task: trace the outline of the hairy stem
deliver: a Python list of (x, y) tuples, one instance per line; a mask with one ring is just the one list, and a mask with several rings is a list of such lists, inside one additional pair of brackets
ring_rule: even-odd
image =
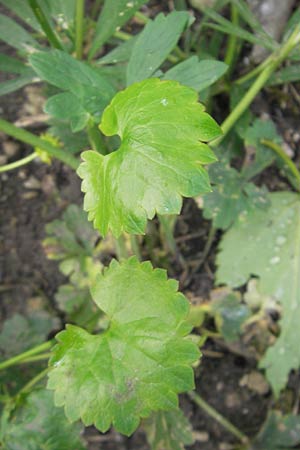
[(298, 24), (286, 42), (282, 44), (280, 48), (273, 52), (273, 53), (269, 59), (269, 62), (244, 96), (221, 125), (223, 132), (222, 136), (211, 143), (213, 147), (217, 146), (221, 142), (252, 102), (258, 93), (264, 86), (272, 74), (277, 68), (286, 58), (289, 54), (300, 42), (300, 24)]
[(28, 0), (30, 6), (34, 14), (41, 26), (51, 46), (57, 49), (62, 50), (63, 50), (63, 47), (61, 43), (52, 28), (48, 20), (39, 4), (37, 0)]
[(17, 355), (7, 360), (0, 363), (0, 371), (12, 366), (18, 364), (22, 362), (28, 358), (38, 354), (44, 352), (52, 347), (53, 343), (53, 341), (48, 341), (35, 347), (31, 349)]
[(12, 170), (27, 164), (39, 156), (38, 155), (36, 152), (34, 152), (29, 155), (21, 159), (11, 163), (1, 166), (0, 167), (0, 173)]
[(0, 118), (0, 130), (7, 134), (13, 137), (34, 147), (38, 147), (45, 151), (50, 155), (60, 160), (74, 169), (77, 169), (79, 162), (75, 157), (69, 154), (63, 150), (55, 146), (33, 134), (25, 130), (21, 129), (10, 123)]
[(84, 12), (85, 0), (76, 0), (76, 5), (75, 26), (75, 42), (76, 58), (80, 60), (81, 58), (82, 60), (83, 50), (83, 32), (84, 16)]
[(197, 394), (193, 390), (187, 394), (198, 406), (204, 410), (207, 414), (213, 418), (220, 424), (228, 431), (242, 442), (247, 443), (249, 438), (244, 434), (230, 422), (206, 402)]
[(295, 164), (294, 163), (282, 149), (279, 145), (272, 141), (265, 139), (261, 139), (261, 143), (271, 149), (283, 160), (286, 165), (290, 170), (290, 171), (294, 176), (297, 182), (296, 188), (300, 193), (300, 173)]

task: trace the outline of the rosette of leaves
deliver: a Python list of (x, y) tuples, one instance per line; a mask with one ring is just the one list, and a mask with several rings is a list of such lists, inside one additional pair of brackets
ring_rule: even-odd
[(55, 390), (55, 402), (57, 406), (64, 406), (67, 417), (72, 421), (81, 418), (85, 425), (94, 424), (100, 431), (105, 432), (113, 425), (120, 432), (126, 435), (132, 434), (138, 426), (141, 418), (146, 418), (154, 411), (175, 409), (178, 404), (178, 393), (192, 389), (194, 385), (192, 363), (198, 359), (199, 351), (196, 345), (186, 337), (191, 328), (186, 322), (189, 306), (184, 296), (177, 291), (177, 281), (167, 279), (166, 272), (160, 269), (153, 270), (150, 262), (140, 263), (134, 257), (119, 264), (115, 260), (98, 280), (92, 291), (93, 298), (98, 307), (107, 315), (109, 322), (108, 329), (99, 335), (92, 335), (78, 327), (69, 325), (66, 329), (57, 335), (58, 344), (54, 347), (50, 365), (48, 388)]
[(216, 158), (206, 143), (220, 135), (220, 128), (216, 123), (204, 110), (204, 106), (198, 103), (198, 95), (193, 89), (183, 86), (174, 81), (163, 81), (153, 78), (132, 85), (116, 95), (103, 114), (100, 129), (107, 136), (118, 134), (121, 139), (121, 146), (117, 151), (105, 156), (93, 151), (87, 151), (82, 154), (83, 162), (77, 171), (82, 180), (82, 189), (85, 193), (84, 207), (95, 226), (105, 236), (110, 229), (116, 237), (124, 231), (137, 234), (144, 233), (147, 219), (152, 219), (155, 214), (179, 214), (182, 203), (182, 197), (191, 197), (211, 190), (209, 180), (204, 165), (214, 162)]

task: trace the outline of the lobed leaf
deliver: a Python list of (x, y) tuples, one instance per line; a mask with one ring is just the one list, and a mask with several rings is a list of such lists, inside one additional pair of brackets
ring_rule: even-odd
[(153, 414), (150, 418), (146, 420), (143, 426), (146, 432), (147, 439), (152, 450), (184, 450), (186, 445), (191, 445), (195, 442), (192, 433), (192, 426), (181, 410), (179, 408), (169, 411), (161, 411)]
[(203, 165), (213, 162), (216, 158), (207, 145), (200, 141), (210, 141), (220, 134), (220, 128), (216, 123), (204, 110), (203, 105), (199, 104), (196, 92), (173, 81), (161, 81), (157, 79), (150, 79), (133, 85), (116, 95), (103, 115), (100, 129), (107, 136), (118, 134), (122, 141), (120, 148), (111, 154), (104, 156), (92, 151), (82, 153), (83, 162), (78, 169), (79, 176), (83, 178), (82, 189), (85, 193), (84, 209), (89, 212), (89, 220), (94, 220), (94, 226), (105, 236), (110, 229), (116, 237), (124, 231), (131, 233), (143, 233), (148, 219), (153, 218), (156, 212), (160, 214), (179, 214), (182, 202), (181, 196), (190, 197), (210, 190), (209, 180)]
[(268, 208), (269, 204), (267, 196), (267, 191), (265, 187), (260, 188), (251, 183), (247, 182), (246, 178), (229, 165), (224, 159), (210, 167), (209, 174), (213, 187), (213, 192), (203, 196), (204, 203), (203, 206), (203, 214), (206, 219), (212, 219), (214, 227), (225, 230), (229, 228), (237, 219), (241, 213), (244, 213), (256, 208), (264, 209)]
[[(37, 52), (30, 56), (29, 61), (35, 71), (41, 79), (73, 95), (73, 100), (68, 99), (72, 104), (69, 114), (66, 118), (74, 118), (74, 96), (77, 100), (78, 105), (78, 115), (82, 117), (84, 112), (87, 115), (91, 115), (99, 119), (103, 111), (115, 93), (114, 89), (107, 79), (100, 74), (99, 70), (93, 68), (87, 64), (77, 60), (63, 51), (57, 50), (53, 50), (46, 52)], [(61, 114), (62, 101), (55, 101), (60, 103), (55, 107), (53, 104), (55, 100), (50, 99), (47, 104), (49, 109), (49, 102), (53, 102), (50, 107), (53, 112), (55, 117), (59, 117)], [(76, 130), (80, 128), (77, 122)]]
[[(261, 363), (261, 367), (266, 368), (266, 374), (276, 395), (285, 386), (289, 373), (293, 369), (298, 369), (300, 364), (299, 334), (300, 298), (300, 195), (291, 192), (270, 193), (271, 207), (266, 211), (256, 209), (241, 217), (224, 236), (220, 245), (220, 252), (217, 258), (218, 269), (217, 274), (217, 283), (225, 283), (233, 287), (241, 286), (252, 276), (258, 276), (260, 280), (260, 289), (262, 294), (271, 295), (282, 305), (283, 313), (280, 323), (281, 327), (281, 333), (273, 346), (269, 348)], [(236, 242), (242, 242), (243, 246), (237, 246)]]
[(117, 431), (130, 436), (138, 426), (141, 418), (147, 417), (154, 411), (173, 409), (178, 404), (177, 394), (193, 388), (193, 371), (190, 365), (200, 356), (196, 345), (183, 337), (189, 332), (190, 328), (186, 321), (188, 310), (188, 302), (182, 294), (177, 292), (177, 281), (167, 279), (165, 271), (158, 269), (154, 270), (149, 262), (140, 264), (134, 257), (120, 264), (114, 260), (104, 274), (100, 276), (92, 291), (93, 299), (109, 318), (110, 324), (107, 330), (99, 335), (91, 335), (81, 328), (70, 325), (62, 332), (57, 335), (58, 344), (54, 348), (50, 364), (52, 368), (49, 374), (48, 388), (55, 390), (55, 402), (57, 406), (65, 405), (65, 413), (71, 422), (81, 417), (85, 425), (93, 424), (104, 433), (113, 424)]
[(84, 450), (86, 447), (81, 439), (82, 426), (75, 424), (71, 425), (66, 419), (62, 410), (55, 407), (53, 400), (53, 394), (45, 389), (40, 389), (31, 393), (26, 399), (25, 403), (14, 411), (13, 415), (6, 424), (2, 417), (0, 433), (0, 442), (6, 450)]

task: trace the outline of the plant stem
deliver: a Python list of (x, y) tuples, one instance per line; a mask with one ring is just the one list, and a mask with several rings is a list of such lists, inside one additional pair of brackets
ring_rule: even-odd
[(39, 156), (38, 155), (36, 152), (34, 152), (29, 155), (17, 161), (1, 166), (0, 167), (0, 173), (4, 172), (9, 171), (27, 164)]
[(115, 244), (117, 257), (119, 261), (123, 259), (127, 259), (129, 256), (129, 254), (126, 245), (126, 239), (124, 234), (123, 233), (120, 237), (115, 239)]
[(81, 58), (82, 60), (83, 50), (83, 32), (84, 14), (85, 0), (76, 0), (76, 5), (75, 26), (75, 42), (76, 58), (80, 60)]
[(20, 360), (20, 364), (26, 364), (28, 363), (41, 361), (46, 360), (50, 358), (51, 354), (50, 352), (46, 353), (43, 353), (43, 354), (30, 357), (27, 358), (21, 361)]
[(48, 341), (31, 349), (17, 355), (7, 360), (0, 363), (0, 371), (5, 369), (11, 366), (18, 364), (22, 362), (28, 358), (33, 356), (39, 353), (41, 353), (51, 348), (53, 344), (53, 341)]
[(47, 368), (45, 369), (39, 373), (32, 379), (17, 393), (16, 397), (18, 397), (22, 394), (23, 394), (27, 393), (31, 391), (32, 387), (45, 377), (48, 372), (49, 372), (49, 368)]
[(77, 169), (79, 162), (75, 157), (69, 154), (63, 150), (55, 146), (33, 134), (25, 130), (21, 129), (10, 123), (0, 118), (0, 130), (9, 135), (13, 137), (34, 147), (38, 147), (45, 151), (50, 155), (60, 160), (68, 165), (73, 169)]
[(52, 28), (48, 20), (40, 6), (37, 0), (28, 0), (30, 6), (34, 14), (41, 26), (48, 40), (52, 47), (57, 48), (55, 49), (63, 50), (63, 47), (61, 43)]
[(273, 150), (284, 162), (288, 167), (296, 179), (297, 180), (297, 184), (296, 188), (300, 193), (300, 173), (295, 164), (294, 163), (282, 149), (279, 145), (272, 141), (265, 139), (261, 139), (261, 143), (266, 146)]
[(242, 442), (246, 444), (248, 441), (248, 437), (244, 434), (230, 422), (206, 402), (197, 394), (193, 390), (187, 394), (191, 399), (210, 416), (216, 420), (220, 424), (228, 431)]
[(100, 131), (99, 132), (98, 126), (94, 123), (92, 119), (90, 120), (87, 126), (87, 132), (89, 141), (91, 145), (92, 149), (104, 155), (108, 154), (108, 151), (106, 147)]
[(142, 259), (139, 244), (138, 237), (135, 235), (130, 235), (131, 248), (133, 253), (138, 259), (140, 262)]
[(300, 24), (298, 24), (286, 42), (282, 44), (280, 48), (274, 51), (272, 55), (269, 58), (269, 62), (251, 86), (251, 87), (225, 120), (221, 126), (223, 132), (222, 136), (211, 143), (213, 147), (217, 146), (224, 138), (252, 102), (258, 93), (264, 86), (272, 74), (288, 55), (300, 42)]
[[(225, 58), (224, 61), (229, 67), (227, 73), (227, 77), (229, 77), (233, 70), (235, 61), (237, 56), (237, 46), (238, 40), (237, 36), (233, 35), (229, 35)], [(238, 11), (235, 5), (232, 2), (231, 7), (231, 20), (234, 25), (238, 25), (239, 19)]]
[(269, 56), (266, 60), (249, 72), (241, 77), (234, 81), (234, 84), (238, 84), (239, 85), (244, 84), (244, 83), (260, 73), (270, 62), (271, 56)]

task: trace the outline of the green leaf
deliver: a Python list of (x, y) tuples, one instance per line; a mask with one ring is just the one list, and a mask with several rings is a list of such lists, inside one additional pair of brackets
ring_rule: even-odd
[(45, 112), (54, 117), (58, 119), (64, 119), (70, 121), (71, 130), (75, 133), (85, 128), (90, 117), (87, 111), (83, 107), (81, 103), (80, 99), (70, 92), (64, 92), (55, 95), (49, 98), (44, 107)]
[(188, 420), (180, 409), (175, 409), (170, 411), (162, 411), (155, 413), (143, 423), (143, 428), (145, 429), (148, 442), (152, 450), (184, 450), (186, 445), (191, 445), (195, 442), (192, 433), (192, 427)]
[(0, 435), (3, 447), (7, 450), (83, 450), (86, 448), (81, 439), (80, 435), (83, 430), (79, 424), (71, 425), (66, 419), (62, 410), (55, 407), (53, 401), (53, 394), (46, 390), (39, 390), (31, 393), (26, 399), (25, 403), (20, 407), (15, 410), (8, 423), (1, 422), (2, 427)]
[[(40, 25), (27, 1), (21, 0), (0, 0), (0, 3), (10, 10), (31, 27), (36, 30), (41, 31)], [(45, 13), (45, 0), (39, 0), (40, 5), (42, 3), (43, 10)]]
[(152, 21), (148, 22), (143, 30), (139, 35), (137, 40), (133, 48), (127, 69), (127, 85), (140, 81), (151, 76), (156, 71), (176, 45), (182, 32), (187, 25), (190, 17), (187, 12), (181, 12), (175, 11), (165, 16), (161, 13)]
[(250, 211), (257, 208), (266, 209), (269, 205), (267, 197), (267, 191), (264, 187), (260, 188), (251, 183), (247, 182), (245, 178), (238, 171), (232, 168), (226, 161), (222, 160), (209, 168), (209, 174), (213, 187), (213, 192), (203, 195), (203, 214), (206, 219), (212, 219), (214, 228), (226, 230), (234, 223), (241, 213)]
[(212, 304), (212, 312), (214, 316), (217, 328), (220, 332), (226, 341), (234, 341), (238, 340), (242, 331), (242, 327), (245, 322), (250, 316), (251, 312), (248, 306), (242, 303), (239, 297), (235, 293), (231, 293), (224, 298), (220, 300), (215, 300)]
[(278, 43), (273, 39), (265, 32), (258, 36), (252, 33), (237, 25), (235, 25), (229, 20), (225, 18), (212, 9), (210, 8), (205, 8), (205, 14), (210, 18), (216, 22), (216, 24), (212, 23), (205, 23), (205, 25), (211, 28), (233, 36), (235, 36), (246, 41), (260, 46), (273, 51), (278, 48)]
[(1, 361), (23, 352), (41, 343), (47, 339), (49, 333), (58, 326), (58, 321), (52, 317), (45, 311), (41, 311), (37, 312), (34, 312), (28, 317), (23, 316), (16, 314), (4, 322), (0, 337), (0, 349)]
[(280, 323), (281, 327), (281, 333), (275, 344), (268, 350), (261, 363), (261, 367), (266, 368), (266, 374), (276, 395), (285, 386), (290, 370), (299, 368), (300, 363), (299, 332), (300, 292), (300, 199), (298, 194), (287, 192), (269, 194), (271, 206), (267, 211), (255, 210), (248, 214), (241, 217), (224, 236), (220, 245), (220, 252), (217, 258), (217, 282), (227, 284), (234, 288), (245, 284), (251, 275), (260, 277), (260, 291), (264, 294), (273, 296), (282, 305), (283, 313)]
[(0, 40), (4, 41), (9, 45), (19, 50), (24, 53), (27, 53), (29, 49), (38, 47), (38, 44), (27, 31), (10, 18), (4, 15), (0, 14)]
[(127, 62), (129, 59), (131, 55), (134, 46), (138, 38), (138, 35), (137, 35), (124, 42), (120, 44), (115, 48), (104, 56), (95, 62), (100, 65), (105, 64), (115, 64), (121, 62)]
[(44, 247), (48, 258), (50, 259), (63, 260), (74, 260), (78, 262), (83, 258), (93, 256), (94, 246), (97, 239), (97, 234), (91, 226), (84, 211), (76, 205), (70, 205), (65, 211), (62, 217), (62, 220), (55, 220), (46, 225), (46, 232), (48, 236), (43, 242)]
[(66, 330), (57, 335), (58, 344), (54, 348), (50, 364), (52, 368), (49, 373), (48, 387), (55, 390), (55, 403), (59, 406), (65, 405), (65, 412), (70, 421), (74, 421), (81, 417), (85, 425), (93, 424), (104, 433), (113, 424), (117, 431), (127, 435), (132, 434), (138, 426), (141, 418), (148, 417), (152, 411), (175, 409), (178, 402), (177, 394), (192, 389), (194, 384), (191, 364), (199, 358), (198, 346), (183, 337), (191, 330), (186, 321), (189, 307), (188, 302), (182, 294), (177, 292), (178, 283), (174, 280), (167, 280), (166, 272), (159, 269), (153, 270), (150, 262), (140, 264), (134, 257), (120, 264), (114, 260), (107, 271), (98, 280), (92, 291), (93, 299), (108, 317), (110, 322), (107, 330), (99, 335), (91, 335), (82, 329), (69, 325)]
[(7, 55), (0, 53), (0, 71), (5, 72), (18, 74), (22, 74), (26, 73), (31, 70), (23, 61), (17, 59)]
[(225, 63), (219, 61), (209, 60), (203, 60), (199, 61), (197, 56), (193, 56), (176, 65), (165, 73), (163, 79), (168, 80), (175, 80), (194, 89), (199, 92), (214, 84), (227, 71), (228, 67)]
[(268, 416), (264, 424), (262, 429), (251, 446), (250, 450), (284, 450), (288, 448), (295, 448), (295, 446), (300, 444), (300, 416), (291, 414), (283, 416), (279, 411), (271, 411)]
[(94, 40), (89, 55), (91, 59), (100, 47), (113, 35), (116, 30), (127, 22), (135, 13), (147, 0), (114, 0), (113, 2), (110, 0), (105, 0), (105, 2), (98, 20), (97, 22)]
[(156, 212), (160, 214), (179, 214), (182, 202), (181, 196), (190, 197), (210, 190), (208, 176), (202, 165), (215, 161), (215, 156), (206, 144), (199, 142), (212, 140), (220, 134), (220, 128), (197, 101), (196, 92), (173, 81), (161, 81), (157, 79), (149, 79), (131, 86), (124, 91), (117, 94), (103, 115), (100, 129), (107, 136), (118, 134), (123, 142), (117, 151), (105, 156), (91, 151), (82, 153), (83, 161), (78, 170), (79, 177), (83, 178), (82, 189), (86, 193), (84, 207), (89, 213), (89, 220), (93, 220), (95, 228), (99, 229), (102, 235), (106, 235), (109, 228), (116, 237), (124, 231), (131, 233), (143, 233), (148, 219), (152, 219)]
[(245, 145), (249, 147), (255, 151), (255, 155), (254, 159), (250, 165), (245, 166), (242, 170), (242, 174), (245, 178), (249, 179), (260, 173), (274, 162), (275, 158), (274, 152), (261, 143), (261, 139), (267, 139), (275, 142), (280, 145), (282, 141), (278, 134), (274, 123), (272, 120), (268, 120), (256, 119), (251, 126), (247, 128), (245, 135)]
[(48, 131), (52, 135), (58, 138), (60, 142), (62, 142), (64, 149), (68, 152), (73, 153), (77, 153), (83, 149), (89, 147), (89, 142), (86, 133), (82, 132), (73, 133), (71, 129), (69, 124), (63, 121), (50, 120), (51, 126)]
[(30, 56), (29, 60), (36, 73), (45, 81), (65, 91), (70, 92), (77, 98), (81, 105), (80, 117), (83, 109), (88, 113), (99, 119), (103, 110), (107, 105), (114, 94), (114, 89), (106, 79), (100, 75), (99, 70), (92, 68), (87, 64), (77, 60), (63, 51), (57, 50), (53, 50), (48, 52), (37, 52)]
[(19, 77), (9, 80), (0, 83), (0, 96), (2, 96), (8, 94), (17, 90), (23, 87), (28, 84), (32, 83), (35, 77), (33, 72), (33, 74), (24, 74), (19, 76)]

